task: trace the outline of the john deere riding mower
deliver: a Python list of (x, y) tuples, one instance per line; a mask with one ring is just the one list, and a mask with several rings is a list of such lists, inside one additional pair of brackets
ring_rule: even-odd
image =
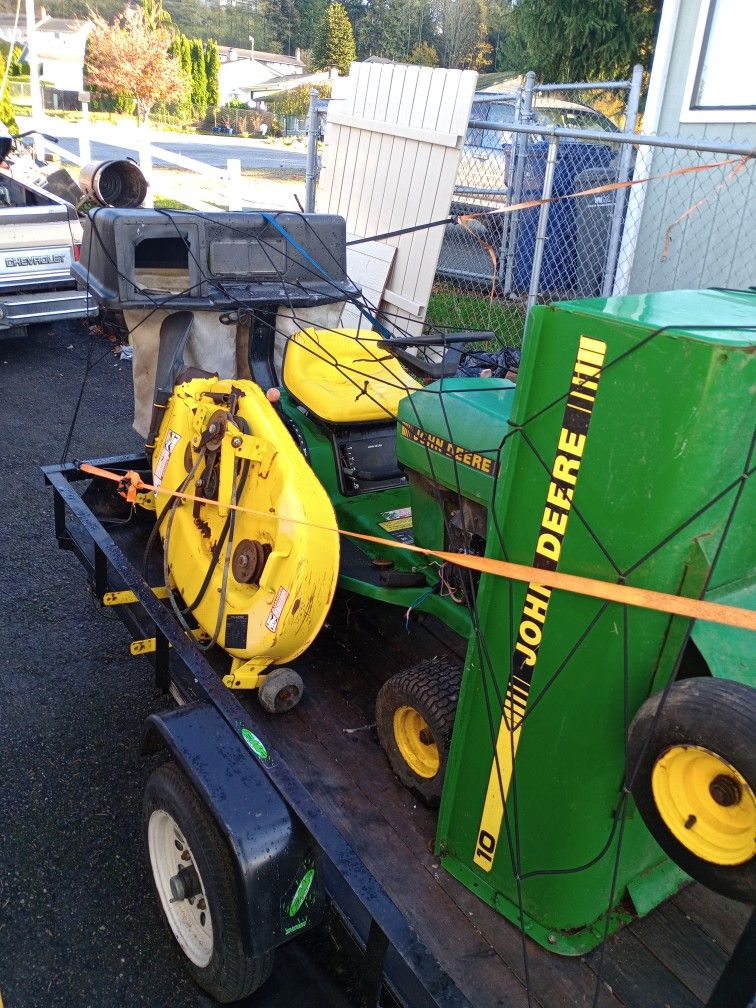
[[(193, 214), (103, 210), (91, 217), (78, 275), (106, 305), (144, 311), (172, 310), (162, 324), (150, 437), (151, 485), (171, 605), (203, 647), (215, 642), (232, 656), (227, 686), (260, 689), (260, 701), (270, 710), (286, 710), (302, 696), (301, 679), (284, 666), (310, 644), (326, 617), (335, 584), (377, 600), (432, 614), (469, 642), (464, 668), (441, 659), (397, 671), (377, 694), (377, 724), (381, 742), (398, 777), (427, 802), (440, 805), (437, 848), (446, 870), (547, 947), (569, 955), (585, 951), (635, 913), (645, 913), (681, 885), (685, 872), (730, 895), (753, 900), (756, 889), (756, 765), (752, 743), (756, 719), (752, 631), (703, 620), (689, 599), (735, 606), (745, 628), (756, 595), (753, 462), (754, 292), (678, 292), (567, 303), (531, 311), (518, 381), (453, 376), (464, 335), (397, 338), (386, 331), (346, 276), (344, 224), (338, 218), (283, 213)], [(197, 311), (249, 322), (248, 377), (219, 378), (183, 364)], [(363, 329), (317, 326), (311, 309), (346, 300), (360, 304)], [(181, 275), (179, 292), (141, 286), (138, 273), (144, 250)], [(593, 579), (593, 594), (577, 593), (556, 583), (561, 572)], [(430, 363), (416, 351), (452, 342), (455, 352)], [(674, 597), (667, 610), (645, 590)], [(734, 622), (731, 609), (704, 612)]]

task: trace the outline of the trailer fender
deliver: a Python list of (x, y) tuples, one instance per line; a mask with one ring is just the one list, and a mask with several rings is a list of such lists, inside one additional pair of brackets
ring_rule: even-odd
[(235, 731), (212, 704), (200, 701), (171, 711), (150, 715), (146, 721), (143, 750), (150, 753), (165, 745), (215, 820), (233, 855), (245, 920), (241, 922), (250, 955), (259, 956), (321, 921), (324, 902), (315, 846), (307, 830), (290, 810), (263, 769), (262, 762), (272, 759), (261, 741), (240, 723)]

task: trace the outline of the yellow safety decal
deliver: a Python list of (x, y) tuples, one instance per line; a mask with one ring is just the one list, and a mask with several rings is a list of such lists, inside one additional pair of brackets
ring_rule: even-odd
[[(505, 694), (502, 713), (473, 859), (477, 866), (488, 873), (493, 867), (519, 739), (552, 591), (539, 582), (530, 581), (528, 586), (511, 661), (510, 677)], [(536, 546), (533, 566), (546, 572), (556, 572), (567, 527), (606, 350), (606, 343), (581, 335), (572, 375)]]

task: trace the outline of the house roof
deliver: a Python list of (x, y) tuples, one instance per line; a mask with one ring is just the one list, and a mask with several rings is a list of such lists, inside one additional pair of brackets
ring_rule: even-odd
[(309, 73), (300, 73), (283, 75), (269, 79), (258, 84), (250, 85), (250, 91), (256, 98), (263, 98), (277, 95), (292, 88), (311, 84), (327, 82), (331, 76), (328, 71), (313, 71)]
[[(86, 26), (91, 26), (91, 22), (86, 19), (47, 18), (37, 23), (36, 28), (37, 32), (78, 34)], [(6, 38), (10, 37), (15, 21), (14, 15), (8, 14), (0, 14), (0, 30)], [(17, 23), (16, 40), (19, 44), (25, 42), (27, 33), (25, 20), (22, 16)]]
[(37, 31), (42, 32), (46, 32), (65, 33), (63, 32), (77, 33), (86, 25), (91, 23), (86, 20), (57, 18), (49, 18), (37, 26)]
[(230, 51), (234, 50), (237, 55), (237, 59), (253, 59), (263, 63), (278, 63), (289, 64), (293, 66), (305, 66), (302, 60), (291, 56), (266, 52), (258, 50), (243, 49), (231, 46), (224, 46), (218, 45), (219, 56), (227, 58)]

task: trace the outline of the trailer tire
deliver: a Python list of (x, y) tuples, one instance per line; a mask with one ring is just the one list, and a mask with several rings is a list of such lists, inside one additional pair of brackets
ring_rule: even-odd
[(756, 903), (756, 756), (753, 740), (756, 735), (756, 689), (742, 683), (711, 678), (696, 677), (673, 683), (660, 711), (661, 693), (650, 697), (637, 712), (628, 732), (628, 766), (632, 793), (645, 824), (665, 853), (692, 877), (717, 893), (747, 903)]
[[(143, 809), (144, 836), (153, 883), (164, 920), (191, 976), (200, 987), (221, 1003), (234, 1002), (254, 992), (269, 978), (273, 963), (273, 951), (253, 957), (246, 950), (242, 929), (236, 878), (230, 852), (215, 823), (186, 777), (173, 762), (167, 762), (153, 771), (146, 786)], [(176, 899), (187, 888), (195, 895)], [(169, 879), (172, 857), (175, 862), (175, 874)], [(191, 873), (179, 879), (179, 870)], [(206, 913), (201, 911), (204, 900)]]
[(394, 676), (381, 687), (376, 700), (376, 722), (379, 739), (394, 772), (403, 784), (429, 806), (436, 807), (440, 801), (461, 680), (461, 666), (446, 659), (433, 658)]

